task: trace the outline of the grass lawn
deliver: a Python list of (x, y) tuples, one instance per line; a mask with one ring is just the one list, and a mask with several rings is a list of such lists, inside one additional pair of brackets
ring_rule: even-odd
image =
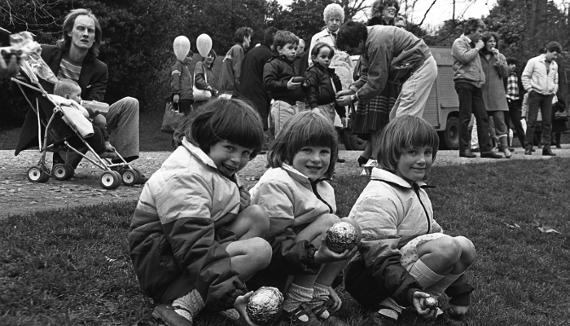
[[(429, 190), (437, 219), (447, 232), (454, 235), (461, 234), (473, 239), (478, 251), (478, 258), (469, 275), (476, 290), (473, 294), (471, 311), (468, 317), (469, 325), (562, 325), (570, 321), (570, 248), (568, 214), (570, 207), (567, 190), (570, 183), (570, 160), (558, 158), (544, 161), (519, 161), (435, 168), (430, 179), (436, 188)], [(0, 223), (0, 325), (154, 325), (150, 318), (151, 302), (141, 294), (129, 260), (126, 238), (129, 222), (135, 203), (129, 202), (12, 217)], [(367, 181), (365, 177), (339, 177), (334, 181), (340, 215), (346, 215)], [(344, 305), (338, 316), (355, 326), (364, 314), (347, 294), (343, 293)], [(440, 325), (404, 316), (401, 325)], [(196, 325), (223, 325), (217, 317), (203, 317)], [(538, 230), (539, 225), (553, 228), (562, 233), (544, 233)]]

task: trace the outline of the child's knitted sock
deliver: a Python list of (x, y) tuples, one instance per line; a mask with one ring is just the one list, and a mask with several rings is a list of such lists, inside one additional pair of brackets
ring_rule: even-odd
[[(314, 288), (313, 297), (310, 303), (308, 303), (308, 307), (312, 309), (320, 306), (324, 304), (329, 300), (330, 294), (327, 286), (323, 285), (319, 283), (315, 283)], [(331, 314), (325, 309), (318, 317), (322, 319), (327, 319)]]
[(437, 294), (440, 295), (452, 284), (463, 274), (450, 274), (445, 276), (444, 277), (444, 278), (440, 280), (440, 281), (428, 288), (429, 291)]
[(396, 320), (398, 319), (403, 310), (403, 307), (398, 304), (393, 298), (389, 297), (380, 302), (380, 306), (381, 308), (377, 312), (392, 319)]
[(294, 283), (292, 283), (289, 288), (286, 294), (283, 304), (283, 308), (286, 312), (290, 312), (294, 310), (299, 307), (303, 303), (307, 303), (311, 301), (313, 297), (313, 292), (314, 292), (313, 288), (308, 288), (300, 286)]
[(172, 306), (175, 312), (190, 321), (192, 321), (205, 306), (203, 299), (197, 290), (193, 290), (185, 295), (177, 299), (172, 302)]
[(443, 279), (444, 275), (438, 274), (432, 270), (419, 258), (413, 265), (410, 270), (410, 275), (412, 275), (425, 290), (429, 288)]

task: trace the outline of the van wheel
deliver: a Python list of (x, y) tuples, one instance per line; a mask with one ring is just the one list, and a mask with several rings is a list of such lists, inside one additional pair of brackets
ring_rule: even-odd
[(459, 118), (455, 116), (450, 116), (452, 117), (448, 117), (445, 130), (443, 134), (443, 141), (447, 149), (455, 150), (459, 148)]

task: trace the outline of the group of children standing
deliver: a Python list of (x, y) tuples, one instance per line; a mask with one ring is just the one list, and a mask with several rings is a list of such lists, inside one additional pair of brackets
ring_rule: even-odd
[[(332, 283), (344, 269), (346, 289), (361, 305), (374, 308), (375, 312), (364, 320), (364, 324), (385, 325), (374, 322), (381, 318), (395, 323), (404, 306), (411, 306), (422, 316), (434, 316), (437, 310), (427, 307), (425, 299), (451, 289), (450, 316), (461, 317), (468, 311), (470, 288), (462, 274), (473, 261), (475, 253), (473, 245), (467, 238), (446, 236), (434, 219), (430, 201), (424, 189), (424, 180), (436, 155), (438, 140), (436, 131), (421, 118), (405, 116), (392, 120), (384, 132), (380, 156), (382, 169), (374, 169), (370, 182), (345, 220), (360, 227), (364, 239), (358, 247), (339, 254), (330, 250), (323, 241), (324, 233), (341, 218), (336, 215), (335, 191), (328, 181), (333, 175), (338, 151), (337, 133), (325, 110), (309, 110), (294, 114), (281, 127), (267, 154), (269, 168), (249, 192), (240, 183), (236, 173), (260, 152), (264, 137), (263, 125), (257, 112), (248, 104), (238, 99), (215, 99), (190, 115), (181, 144), (145, 184), (133, 216), (128, 237), (131, 256), (136, 274), (144, 292), (158, 304), (152, 315), (169, 325), (189, 325), (203, 309), (218, 311), (229, 318), (253, 325), (245, 308), (251, 290), (263, 285), (275, 286), (285, 294), (281, 319), (292, 325), (320, 325), (325, 321), (341, 324), (333, 315), (343, 305)], [(277, 100), (290, 105), (299, 83), (293, 82), (285, 62), (297, 40), (290, 34), (276, 35), (276, 49), (283, 56), (267, 64), (276, 69), (275, 74), (266, 74), (280, 92)], [(332, 49), (316, 46), (316, 58), (326, 63)]]

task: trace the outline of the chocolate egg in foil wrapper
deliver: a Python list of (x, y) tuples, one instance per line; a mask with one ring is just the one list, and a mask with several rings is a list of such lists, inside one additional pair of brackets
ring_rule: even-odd
[(431, 297), (426, 297), (424, 303), (425, 301), (425, 304), (426, 308), (433, 309), (437, 308), (439, 304), (437, 298)]
[(280, 312), (284, 298), (281, 292), (276, 287), (268, 287), (262, 286), (252, 294), (246, 306), (246, 310), (250, 318), (254, 323), (262, 325), (271, 322)]
[(325, 242), (328, 248), (337, 253), (341, 253), (348, 249), (352, 249), (360, 240), (360, 233), (358, 229), (353, 224), (346, 222), (342, 221), (334, 224), (327, 230), (326, 235)]

